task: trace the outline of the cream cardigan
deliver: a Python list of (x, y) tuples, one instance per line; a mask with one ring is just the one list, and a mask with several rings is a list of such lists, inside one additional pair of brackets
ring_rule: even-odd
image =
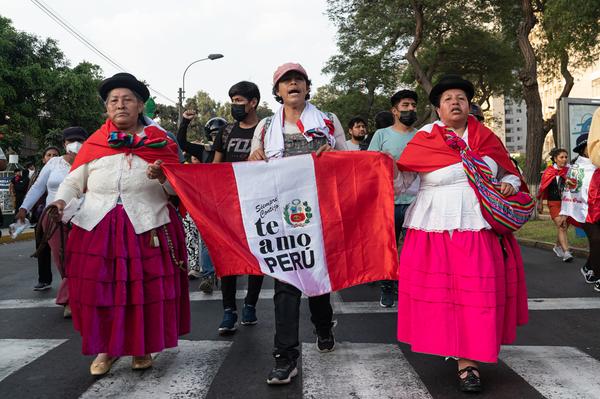
[(175, 194), (168, 182), (162, 185), (156, 180), (151, 180), (146, 176), (147, 162), (136, 155), (116, 154), (91, 161), (70, 172), (58, 189), (55, 200), (63, 199), (67, 204), (74, 198), (81, 198), (85, 192), (85, 199), (81, 207), (72, 220), (74, 224), (90, 232), (119, 202), (123, 205), (137, 235), (170, 222), (167, 206), (168, 194)]

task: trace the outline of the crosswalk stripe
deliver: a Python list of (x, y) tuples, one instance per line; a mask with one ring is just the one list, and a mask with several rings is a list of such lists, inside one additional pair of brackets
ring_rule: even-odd
[(392, 398), (396, 399), (409, 398), (432, 398), (417, 374), (405, 358), (397, 345), (387, 344), (337, 342), (335, 352), (321, 353), (315, 350), (314, 344), (302, 343), (302, 363), (303, 397), (319, 399), (330, 398)]
[(166, 350), (155, 356), (153, 367), (145, 371), (131, 371), (130, 357), (119, 359), (107, 376), (93, 384), (80, 398), (85, 399), (92, 399), (109, 398), (146, 399), (151, 397), (156, 399), (167, 398), (204, 398), (207, 394), (213, 380), (227, 354), (232, 343), (223, 341), (193, 341), (179, 340), (179, 347)]
[(600, 361), (597, 360), (575, 348), (563, 346), (503, 346), (499, 358), (517, 373), (539, 392), (548, 399), (577, 398), (600, 398), (600, 382), (597, 377), (600, 370)]
[[(585, 297), (581, 298), (532, 298), (528, 299), (528, 304), (529, 310), (536, 311), (561, 310), (577, 310), (600, 309), (600, 297)], [(397, 307), (385, 308), (381, 307), (378, 301), (354, 301), (352, 302), (339, 302), (334, 307), (335, 312), (341, 314), (387, 313), (397, 313)]]
[(65, 339), (0, 339), (0, 382), (14, 372), (32, 362), (49, 351), (60, 345), (66, 341)]
[[(558, 310), (577, 310), (600, 309), (600, 297), (582, 297), (580, 298), (530, 298), (528, 301), (529, 310), (537, 311)], [(397, 312), (397, 307), (384, 308), (379, 305), (379, 301), (352, 301), (344, 302), (338, 292), (332, 294), (332, 304), (335, 313), (342, 314), (385, 313), (393, 313)], [(0, 310), (13, 309), (56, 307), (54, 298), (41, 298), (39, 299), (12, 299), (0, 300)], [(222, 301), (222, 294), (219, 290), (209, 294), (201, 292), (195, 291), (190, 293), (190, 299), (192, 302), (199, 301)], [(273, 298), (274, 293), (274, 289), (262, 289), (258, 298), (269, 300)], [(238, 290), (236, 293), (236, 299), (244, 299), (246, 295), (247, 290)]]

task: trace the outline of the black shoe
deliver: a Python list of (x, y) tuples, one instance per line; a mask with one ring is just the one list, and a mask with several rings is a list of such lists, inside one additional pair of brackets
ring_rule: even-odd
[(325, 329), (327, 330), (316, 331), (317, 339), (316, 344), (318, 351), (322, 353), (326, 352), (330, 352), (334, 350), (335, 346), (335, 341), (332, 328)]
[(600, 292), (600, 281), (598, 281), (594, 284), (593, 288), (596, 292)]
[(215, 284), (215, 279), (214, 275), (210, 275), (201, 277), (201, 280), (199, 284), (199, 290), (207, 294), (212, 294)]
[(588, 269), (587, 264), (583, 264), (585, 265), (581, 267), (580, 271), (584, 277), (585, 281), (589, 284), (593, 284), (600, 280), (600, 277), (596, 277), (593, 270)]
[(380, 306), (386, 308), (390, 308), (394, 306), (394, 293), (393, 288), (389, 289), (385, 289), (383, 287), (381, 291)]
[[(460, 388), (462, 392), (482, 392), (482, 386), (478, 368), (472, 366), (468, 366), (458, 371), (458, 373), (460, 384)], [(466, 372), (466, 376), (461, 379), (461, 375)]]
[(270, 372), (267, 379), (267, 384), (272, 385), (277, 385), (286, 384), (290, 383), (292, 378), (296, 376), (298, 373), (296, 365), (296, 361), (281, 357), (281, 355), (276, 355), (275, 360), (276, 363), (274, 368)]
[(51, 284), (49, 283), (38, 283), (38, 284), (34, 286), (33, 290), (36, 291), (43, 291), (47, 290), (51, 288)]

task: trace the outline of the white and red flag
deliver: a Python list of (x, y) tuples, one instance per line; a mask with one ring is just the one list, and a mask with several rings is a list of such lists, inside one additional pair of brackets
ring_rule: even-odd
[(317, 157), (313, 155), (303, 155), (268, 161), (193, 165), (169, 164), (162, 165), (167, 177), (195, 222), (209, 250), (218, 275), (264, 274), (293, 285), (309, 296), (315, 296), (355, 285), (378, 280), (397, 279), (398, 258), (394, 233), (394, 195), (392, 183), (392, 158), (376, 152), (329, 152)]

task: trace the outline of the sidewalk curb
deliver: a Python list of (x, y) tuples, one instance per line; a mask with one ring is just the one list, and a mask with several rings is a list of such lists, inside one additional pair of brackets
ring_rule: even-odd
[(13, 240), (10, 235), (2, 235), (2, 237), (0, 237), (0, 244), (8, 244), (16, 242), (21, 241), (31, 240), (35, 238), (35, 232), (33, 231), (28, 231), (21, 234), (20, 234), (17, 238)]
[[(525, 246), (531, 247), (548, 250), (552, 250), (555, 244), (549, 242), (537, 241), (532, 239), (522, 238), (516, 237), (518, 243)], [(571, 253), (576, 257), (583, 258), (587, 258), (589, 255), (589, 250), (584, 248), (575, 248), (571, 247)]]

